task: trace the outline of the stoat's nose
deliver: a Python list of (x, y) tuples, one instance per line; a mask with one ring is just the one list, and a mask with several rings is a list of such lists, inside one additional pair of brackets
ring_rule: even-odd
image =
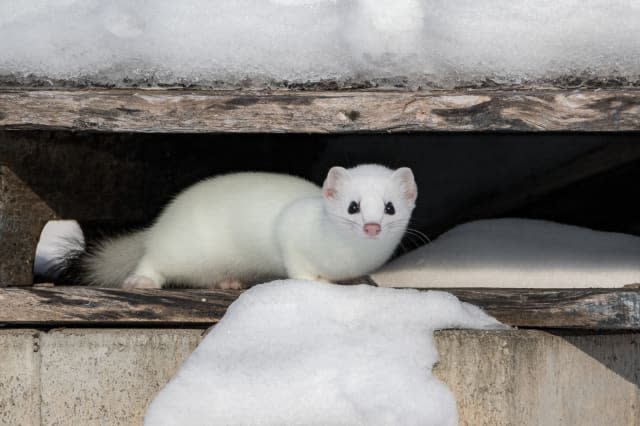
[(366, 234), (371, 237), (376, 236), (381, 232), (381, 228), (380, 224), (376, 223), (368, 223), (364, 225), (363, 229)]

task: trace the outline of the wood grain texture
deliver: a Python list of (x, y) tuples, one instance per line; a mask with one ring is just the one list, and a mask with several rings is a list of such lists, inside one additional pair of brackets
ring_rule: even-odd
[(56, 219), (56, 214), (26, 183), (9, 168), (3, 165), (0, 158), (0, 287), (4, 287), (10, 284), (15, 285), (31, 285), (33, 281), (33, 270), (34, 256), (41, 231), (48, 220)]
[(8, 288), (0, 289), (0, 324), (11, 325), (31, 325), (58, 326), (71, 325), (102, 326), (106, 325), (121, 326), (131, 325), (136, 326), (209, 326), (219, 321), (229, 306), (242, 292), (237, 290), (188, 290), (184, 291), (164, 290), (160, 291), (148, 290), (127, 291), (115, 289), (76, 287), (55, 287), (51, 288)]
[(532, 89), (513, 90), (403, 91), (294, 91), (288, 90), (266, 91), (204, 91), (138, 89), (30, 90), (0, 89), (0, 129), (57, 129), (113, 132), (234, 133), (327, 133), (440, 131), (640, 131), (640, 90), (633, 89), (581, 90), (572, 91)]
[(615, 289), (502, 289), (480, 288), (445, 289), (454, 294), (461, 300), (477, 305), (503, 322), (512, 326), (536, 328), (554, 328), (604, 330), (640, 330), (640, 290), (631, 288)]
[[(60, 326), (167, 326), (204, 327), (217, 323), (228, 307), (242, 292), (237, 290), (145, 290), (131, 291), (77, 287), (55, 287), (51, 288), (10, 288), (0, 289), (0, 324), (8, 325), (53, 327)], [(618, 331), (640, 330), (640, 290), (632, 288), (618, 289), (577, 289), (573, 290), (456, 288), (439, 290), (449, 291), (464, 301), (477, 305), (503, 322), (512, 326), (551, 329), (572, 329)]]

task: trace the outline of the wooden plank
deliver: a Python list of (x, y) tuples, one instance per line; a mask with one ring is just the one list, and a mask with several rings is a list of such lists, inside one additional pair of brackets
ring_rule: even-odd
[(0, 324), (10, 325), (55, 326), (59, 325), (118, 326), (122, 325), (151, 326), (164, 325), (209, 326), (219, 321), (228, 307), (239, 295), (242, 291), (190, 290), (185, 291), (169, 290), (156, 291), (150, 290), (127, 291), (116, 289), (91, 288), (83, 287), (54, 287), (52, 288), (8, 288), (0, 289)]
[(464, 301), (477, 305), (504, 323), (517, 327), (604, 330), (640, 330), (640, 290), (632, 288), (616, 289), (503, 289), (481, 288), (446, 289)]
[(9, 285), (31, 285), (33, 281), (33, 265), (36, 248), (42, 229), (48, 220), (56, 219), (56, 215), (48, 205), (18, 176), (10, 168), (0, 163), (0, 288)]
[(266, 91), (199, 91), (140, 89), (27, 90), (0, 89), (0, 129), (55, 129), (115, 132), (150, 132), (197, 133), (217, 132), (238, 133), (332, 133), (432, 131), (640, 131), (640, 89), (574, 90), (513, 90), (401, 91), (294, 91), (288, 90)]
[[(147, 290), (127, 291), (121, 290), (78, 287), (55, 287), (51, 288), (10, 288), (0, 289), (0, 324), (18, 326), (166, 326), (205, 327), (216, 323), (224, 314), (227, 308), (243, 292), (236, 290), (163, 290), (159, 291)], [(518, 327), (619, 331), (640, 330), (640, 288), (612, 289), (516, 289), (456, 288), (437, 290), (449, 291), (464, 301), (478, 305), (506, 324)]]

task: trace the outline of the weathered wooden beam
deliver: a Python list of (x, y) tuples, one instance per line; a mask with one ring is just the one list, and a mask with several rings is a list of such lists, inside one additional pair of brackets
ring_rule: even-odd
[(569, 91), (536, 89), (508, 90), (406, 91), (201, 91), (141, 89), (39, 90), (0, 89), (0, 129), (57, 129), (113, 132), (234, 133), (333, 133), (431, 131), (636, 131), (640, 129), (640, 89), (574, 90)]
[(509, 289), (473, 288), (445, 289), (462, 300), (478, 306), (505, 323), (516, 327), (582, 329), (597, 330), (640, 330), (640, 290), (632, 287), (620, 289)]
[(33, 281), (33, 265), (37, 243), (42, 229), (48, 220), (56, 218), (55, 214), (45, 202), (7, 166), (3, 165), (0, 158), (0, 287), (10, 285), (31, 285)]
[[(78, 287), (55, 287), (51, 288), (12, 288), (0, 289), (0, 324), (26, 326), (150, 326), (159, 327), (166, 326), (205, 327), (216, 323), (225, 314), (227, 307), (243, 292), (235, 290), (167, 290), (157, 291), (145, 290), (131, 291)], [(462, 300), (478, 305), (503, 322), (512, 326), (551, 329), (575, 329), (617, 331), (640, 330), (640, 290), (631, 288), (619, 289), (586, 289), (564, 290), (536, 289), (456, 289), (441, 289), (451, 292)]]
[(29, 288), (16, 288), (0, 288), (0, 324), (53, 326), (58, 325), (105, 325), (160, 326), (164, 325), (209, 326), (219, 321), (228, 307), (242, 292), (237, 290), (220, 291), (214, 290), (170, 290), (154, 291), (144, 290), (128, 291), (113, 289), (77, 287)]

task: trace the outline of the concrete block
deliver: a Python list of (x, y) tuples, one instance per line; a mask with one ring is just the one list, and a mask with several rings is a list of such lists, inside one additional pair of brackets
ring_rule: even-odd
[(42, 386), (42, 425), (62, 426), (121, 425), (141, 425), (147, 406), (160, 388), (164, 386), (199, 342), (202, 330), (103, 329), (68, 329), (48, 332), (42, 334), (42, 362), (41, 366)]
[(516, 330), (500, 332), (458, 330), (440, 332), (435, 336), (441, 359), (434, 373), (449, 386), (456, 396), (460, 414), (460, 425), (486, 426), (527, 425), (551, 426), (556, 425), (622, 425), (637, 426), (640, 418), (640, 333), (615, 334), (556, 335), (535, 330)]
[(39, 366), (38, 335), (37, 330), (0, 330), (0, 425), (14, 426), (18, 425), (27, 426), (40, 424)]
[[(485, 331), (451, 330), (438, 332), (435, 337), (441, 360), (433, 372), (451, 388), (457, 399), (461, 425), (546, 425), (578, 425), (582, 426), (619, 425), (637, 426), (640, 415), (640, 333), (560, 335), (534, 330)], [(63, 329), (40, 333), (29, 330), (4, 330), (0, 334), (3, 361), (0, 365), (0, 425), (140, 425), (147, 407), (161, 387), (171, 379), (183, 361), (201, 341), (202, 329)]]

